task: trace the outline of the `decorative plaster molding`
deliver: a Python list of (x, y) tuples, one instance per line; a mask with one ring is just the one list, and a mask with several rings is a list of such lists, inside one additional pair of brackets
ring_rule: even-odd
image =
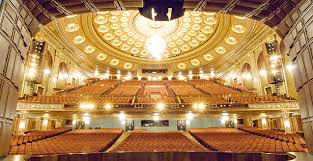
[(64, 104), (47, 104), (31, 103), (19, 103), (21, 102), (17, 103), (17, 110), (28, 110), (45, 111), (65, 111), (64, 108)]
[(298, 110), (300, 109), (299, 107), (299, 103), (297, 102), (288, 102), (284, 103), (262, 103), (254, 104), (250, 104), (247, 106), (251, 109), (263, 109), (280, 110), (290, 110), (290, 109), (294, 110)]

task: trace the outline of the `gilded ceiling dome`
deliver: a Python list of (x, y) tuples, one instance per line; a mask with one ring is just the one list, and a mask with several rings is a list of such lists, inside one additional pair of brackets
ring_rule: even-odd
[[(183, 17), (170, 21), (153, 21), (140, 15), (138, 11), (110, 11), (106, 12), (91, 13), (65, 17), (58, 19), (47, 25), (43, 31), (48, 37), (53, 33), (57, 37), (61, 37), (60, 41), (55, 42), (66, 47), (75, 54), (78, 61), (84, 62), (90, 67), (111, 67), (124, 70), (133, 70), (143, 66), (163, 65), (175, 71), (186, 70), (199, 67), (210, 64), (217, 67), (216, 64), (222, 65), (218, 60), (225, 59), (233, 59), (229, 56), (236, 56), (234, 53), (238, 52), (243, 46), (247, 45), (247, 41), (254, 37), (265, 28), (271, 30), (261, 23), (250, 19), (218, 13), (201, 12), (187, 11)], [(152, 43), (157, 43), (158, 47), (154, 48)]]

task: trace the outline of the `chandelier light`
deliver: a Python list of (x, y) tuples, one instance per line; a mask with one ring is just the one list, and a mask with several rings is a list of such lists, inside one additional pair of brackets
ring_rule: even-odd
[(166, 43), (164, 39), (160, 36), (159, 35), (155, 35), (148, 39), (148, 40), (146, 45), (148, 50), (153, 57), (157, 59), (161, 59), (161, 57), (164, 52), (166, 47)]

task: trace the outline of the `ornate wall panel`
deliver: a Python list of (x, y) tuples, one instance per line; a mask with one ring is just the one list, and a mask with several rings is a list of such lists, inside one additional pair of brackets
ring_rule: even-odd
[(307, 145), (310, 150), (313, 150), (313, 83), (313, 61), (312, 59), (313, 49), (313, 2), (310, 0), (306, 0), (301, 2), (290, 16), (283, 21), (279, 26), (279, 30), (284, 30), (288, 31), (285, 37), (285, 43), (290, 57), (296, 65), (296, 70), (295, 68), (294, 74), (296, 85), (297, 90), (299, 94), (299, 100), (302, 119), (305, 137)]
[(1, 5), (0, 14), (0, 81), (0, 155), (5, 155), (8, 151), (11, 134), (11, 128), (16, 109), (16, 105), (20, 83), (23, 74), (26, 55), (28, 49), (31, 41), (31, 38), (29, 30), (33, 24), (36, 20), (34, 22), (34, 17), (30, 14), (20, 1), (16, 0), (3, 0)]

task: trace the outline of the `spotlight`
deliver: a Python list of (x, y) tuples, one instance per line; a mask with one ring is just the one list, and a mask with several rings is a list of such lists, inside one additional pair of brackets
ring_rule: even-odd
[(185, 10), (183, 7), (184, 0), (143, 0), (143, 7), (139, 9), (140, 14), (145, 17), (154, 21), (168, 21), (176, 19), (183, 16), (185, 11)]

